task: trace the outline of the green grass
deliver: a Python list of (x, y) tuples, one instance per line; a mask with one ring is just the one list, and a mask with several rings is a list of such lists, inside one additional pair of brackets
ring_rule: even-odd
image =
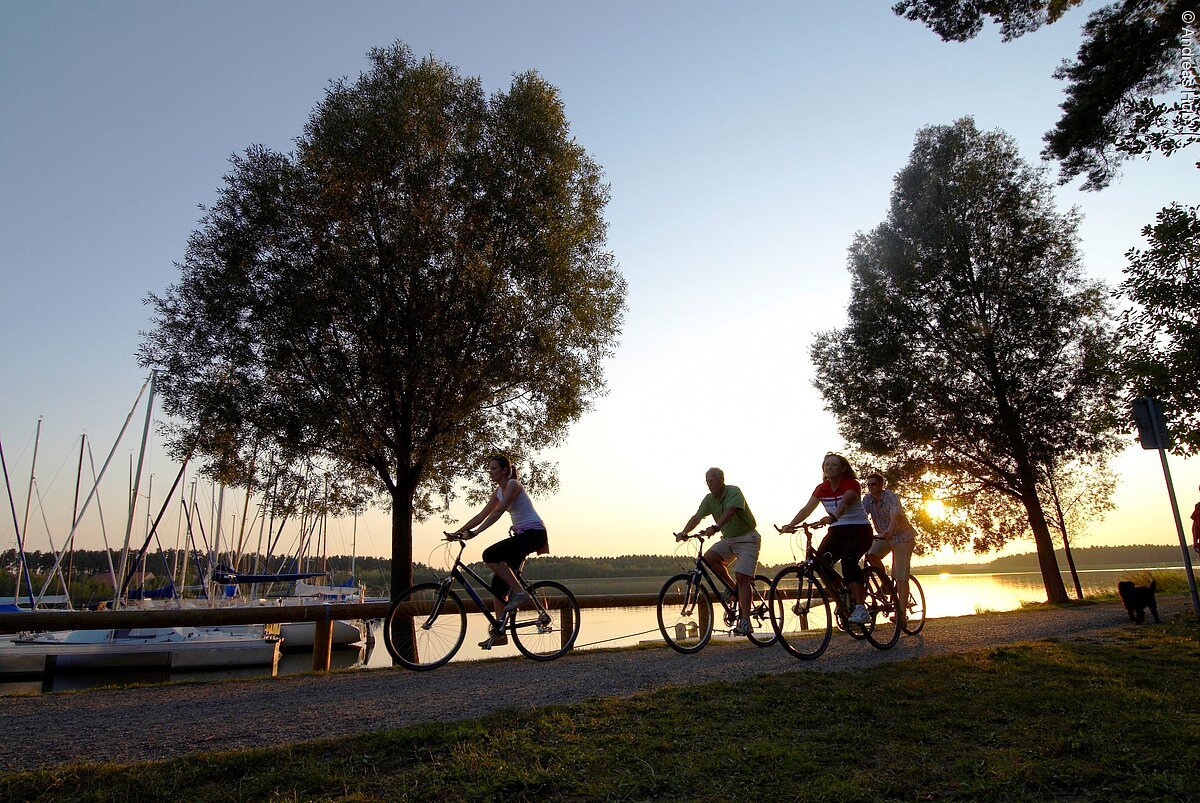
[(78, 765), (0, 777), (0, 798), (20, 800), (124, 800), (132, 797), (215, 800), (604, 799), (965, 800), (1195, 800), (1200, 762), (1200, 712), (1192, 679), (1200, 675), (1200, 629), (1190, 615), (1159, 626), (1125, 627), (1103, 638), (1037, 642), (897, 663), (862, 673), (792, 672), (524, 712), (512, 712), (461, 723), (417, 727), (294, 747), (236, 752), (132, 765)]

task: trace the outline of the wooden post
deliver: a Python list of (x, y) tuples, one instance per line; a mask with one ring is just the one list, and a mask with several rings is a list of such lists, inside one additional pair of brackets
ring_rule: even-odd
[(560, 646), (566, 647), (574, 630), (574, 619), (572, 607), (564, 601), (564, 605), (561, 611), (560, 618)]
[(313, 649), (313, 670), (319, 672), (329, 671), (331, 662), (333, 620), (327, 618), (313, 623), (315, 627)]

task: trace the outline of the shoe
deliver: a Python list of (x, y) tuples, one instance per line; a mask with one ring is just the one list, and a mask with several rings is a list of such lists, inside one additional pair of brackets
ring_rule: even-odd
[(507, 634), (503, 631), (497, 631), (493, 629), (489, 629), (489, 637), (479, 643), (479, 647), (484, 650), (489, 650), (494, 646), (503, 646), (508, 644), (508, 639)]
[(529, 599), (529, 593), (523, 590), (519, 590), (511, 593), (507, 602), (503, 609), (504, 613), (508, 613), (514, 611)]
[(848, 618), (848, 623), (861, 625), (868, 624), (871, 620), (870, 615), (865, 606), (866, 605), (858, 604)]
[(733, 629), (733, 633), (737, 635), (750, 636), (753, 631), (751, 623), (746, 619), (739, 619), (737, 623)]

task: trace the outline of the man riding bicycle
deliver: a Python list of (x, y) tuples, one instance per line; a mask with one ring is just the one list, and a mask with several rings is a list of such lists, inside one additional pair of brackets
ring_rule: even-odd
[[(706, 472), (705, 479), (709, 492), (702, 501), (696, 513), (675, 536), (677, 541), (685, 540), (690, 532), (707, 516), (713, 516), (715, 523), (700, 533), (707, 536), (721, 531), (721, 539), (703, 555), (716, 574), (729, 586), (736, 587), (739, 606), (739, 618), (733, 630), (740, 635), (751, 635), (752, 626), (745, 613), (750, 610), (752, 586), (761, 544), (761, 537), (756, 530), (756, 522), (739, 487), (725, 484), (724, 473), (720, 468), (712, 467)], [(727, 565), (735, 562), (736, 583), (730, 575)]]

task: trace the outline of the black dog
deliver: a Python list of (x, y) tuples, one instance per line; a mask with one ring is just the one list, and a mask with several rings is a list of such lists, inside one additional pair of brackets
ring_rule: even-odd
[(1157, 624), (1161, 621), (1157, 612), (1156, 597), (1156, 580), (1152, 580), (1149, 586), (1136, 586), (1130, 581), (1122, 581), (1118, 583), (1117, 590), (1131, 620), (1138, 624), (1144, 623), (1145, 618), (1145, 611), (1148, 607)]

